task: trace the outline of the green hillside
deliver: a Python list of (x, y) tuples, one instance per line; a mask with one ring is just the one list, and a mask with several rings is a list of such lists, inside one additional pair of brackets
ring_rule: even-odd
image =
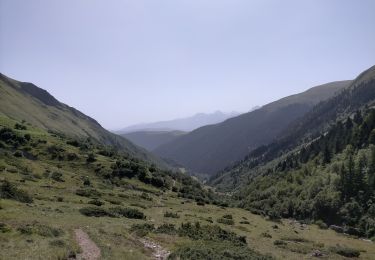
[(27, 122), (42, 129), (66, 135), (66, 136), (78, 138), (91, 138), (102, 144), (115, 147), (138, 158), (152, 161), (160, 165), (166, 165), (161, 160), (147, 152), (147, 151), (136, 146), (122, 137), (111, 133), (103, 128), (98, 122), (75, 109), (58, 101), (46, 91), (30, 83), (21, 82), (9, 78), (0, 73), (0, 115), (6, 116), (13, 119)]
[(375, 236), (375, 214), (373, 202), (375, 198), (375, 151), (374, 147), (375, 119), (375, 111), (373, 107), (375, 99), (375, 67), (372, 67), (361, 75), (346, 89), (337, 96), (319, 104), (310, 112), (295, 122), (288, 128), (284, 137), (269, 145), (261, 147), (251, 153), (234, 167), (215, 176), (210, 182), (220, 190), (232, 191), (236, 189), (235, 196), (239, 205), (254, 212), (267, 215), (272, 218), (289, 217), (311, 221), (317, 221), (323, 225), (339, 225), (338, 230), (352, 234), (370, 237)]
[(199, 173), (214, 174), (228, 166), (240, 160), (257, 147), (271, 142), (292, 122), (311, 110), (314, 105), (332, 96), (349, 85), (352, 81), (340, 81), (318, 86), (302, 93), (284, 98), (264, 106), (254, 111), (229, 119), (222, 123), (200, 128), (185, 135), (156, 149), (155, 152), (162, 157), (171, 159), (180, 164)]

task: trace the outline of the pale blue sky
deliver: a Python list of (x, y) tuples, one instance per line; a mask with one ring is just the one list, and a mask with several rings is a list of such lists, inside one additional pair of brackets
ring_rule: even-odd
[(375, 0), (297, 0), (293, 1), (241, 0), (78, 0), (0, 0), (0, 72), (19, 80), (32, 82), (47, 90), (60, 100), (95, 118), (107, 128), (116, 129), (134, 123), (168, 119), (186, 116), (199, 112), (226, 111), (246, 111), (257, 105), (261, 105), (287, 95), (299, 92), (318, 84), (336, 80), (351, 79), (365, 69), (375, 64)]

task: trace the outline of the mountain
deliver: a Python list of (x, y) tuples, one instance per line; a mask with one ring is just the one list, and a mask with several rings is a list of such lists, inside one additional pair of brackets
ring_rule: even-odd
[(96, 121), (90, 117), (71, 107), (60, 102), (47, 92), (31, 83), (16, 81), (0, 73), (0, 115), (6, 116), (10, 118), (29, 123), (40, 128), (72, 137), (77, 138), (91, 138), (105, 145), (109, 145), (138, 158), (152, 161), (164, 166), (164, 162), (145, 150), (138, 147), (122, 137), (114, 134), (106, 130)]
[(289, 124), (309, 111), (318, 103), (332, 96), (349, 85), (352, 81), (339, 81), (326, 84), (312, 88), (302, 93), (290, 96), (271, 103), (253, 111), (227, 120), (219, 124), (201, 127), (173, 141), (159, 147), (155, 151), (159, 156), (171, 159), (184, 166), (197, 172), (204, 173), (213, 174), (232, 164), (241, 159), (251, 151), (261, 145), (269, 143), (277, 137)]
[(235, 112), (228, 113), (224, 113), (220, 111), (215, 112), (210, 114), (200, 113), (190, 117), (158, 122), (141, 124), (130, 126), (115, 132), (119, 134), (123, 134), (132, 132), (147, 131), (171, 131), (175, 130), (187, 132), (191, 131), (205, 125), (209, 125), (219, 123), (229, 118), (239, 115), (239, 113)]
[(176, 130), (174, 131), (139, 131), (123, 134), (120, 135), (126, 138), (135, 144), (148, 150), (148, 151), (152, 151), (158, 147), (164, 144), (168, 143), (185, 134), (187, 133), (185, 132)]
[(312, 252), (323, 252), (326, 259), (345, 259), (341, 256), (359, 256), (364, 259), (373, 259), (375, 248), (371, 242), (321, 229), (312, 224), (305, 224), (285, 219), (277, 223), (244, 209), (233, 207), (229, 196), (219, 195), (187, 175), (163, 170), (143, 161), (116, 152), (106, 153), (108, 147), (85, 140), (54, 134), (38, 127), (0, 115), (0, 238), (1, 242), (0, 259), (174, 259), (192, 259), (196, 260), (219, 259), (267, 260), (280, 259), (303, 259)]
[(256, 149), (250, 153), (233, 167), (225, 170), (211, 179), (210, 184), (215, 186), (218, 190), (231, 192), (241, 206), (258, 214), (267, 215), (271, 218), (292, 218), (316, 221), (323, 227), (330, 225), (335, 225), (335, 230), (357, 236), (375, 237), (375, 207), (373, 203), (375, 196), (375, 65), (358, 76), (350, 85), (337, 95), (316, 105), (312, 110), (291, 124), (274, 142)]

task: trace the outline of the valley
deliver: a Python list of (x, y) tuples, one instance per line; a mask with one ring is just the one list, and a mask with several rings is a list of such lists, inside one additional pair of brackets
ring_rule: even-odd
[[(0, 130), (0, 249), (0, 259), (125, 259), (313, 259), (317, 257), (332, 259), (345, 259), (349, 257), (372, 259), (375, 254), (374, 239), (374, 213), (371, 201), (374, 195), (373, 131), (375, 124), (372, 103), (375, 98), (373, 90), (373, 67), (363, 74), (336, 96), (319, 103), (302, 117), (297, 118), (291, 131), (280, 137), (279, 141), (257, 148), (232, 168), (228, 168), (211, 177), (207, 185), (179, 171), (164, 161), (123, 139), (107, 132), (95, 123), (94, 134), (72, 135), (69, 128), (54, 128), (60, 121), (60, 116), (40, 125), (45, 119), (28, 122), (26, 114), (20, 113), (9, 103), (1, 103)], [(46, 103), (33, 93), (26, 93), (18, 88), (22, 83), (2, 77), (1, 91), (23, 99), (28, 104), (38, 110), (38, 119), (47, 116), (51, 109), (59, 112), (61, 104), (56, 100), (54, 104)], [(329, 118), (333, 121), (322, 120), (321, 127), (307, 132), (311, 118)], [(104, 134), (112, 139), (101, 139), (96, 133)], [(120, 145), (107, 142), (117, 138)], [(77, 120), (88, 122), (83, 114)], [(342, 182), (344, 173), (349, 182)], [(359, 183), (355, 187), (349, 183)]]

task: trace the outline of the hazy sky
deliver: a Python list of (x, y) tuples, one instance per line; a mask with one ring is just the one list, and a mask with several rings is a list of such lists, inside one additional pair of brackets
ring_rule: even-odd
[(246, 111), (256, 105), (261, 105), (287, 95), (300, 92), (312, 86), (336, 80), (351, 79), (365, 69), (375, 64), (375, 0), (306, 0), (284, 1), (216, 0), (63, 0), (0, 0), (0, 72), (19, 80), (32, 82), (48, 91), (61, 101), (75, 107), (98, 120), (104, 126), (111, 129), (120, 128), (129, 124), (187, 116), (197, 112), (228, 111)]

